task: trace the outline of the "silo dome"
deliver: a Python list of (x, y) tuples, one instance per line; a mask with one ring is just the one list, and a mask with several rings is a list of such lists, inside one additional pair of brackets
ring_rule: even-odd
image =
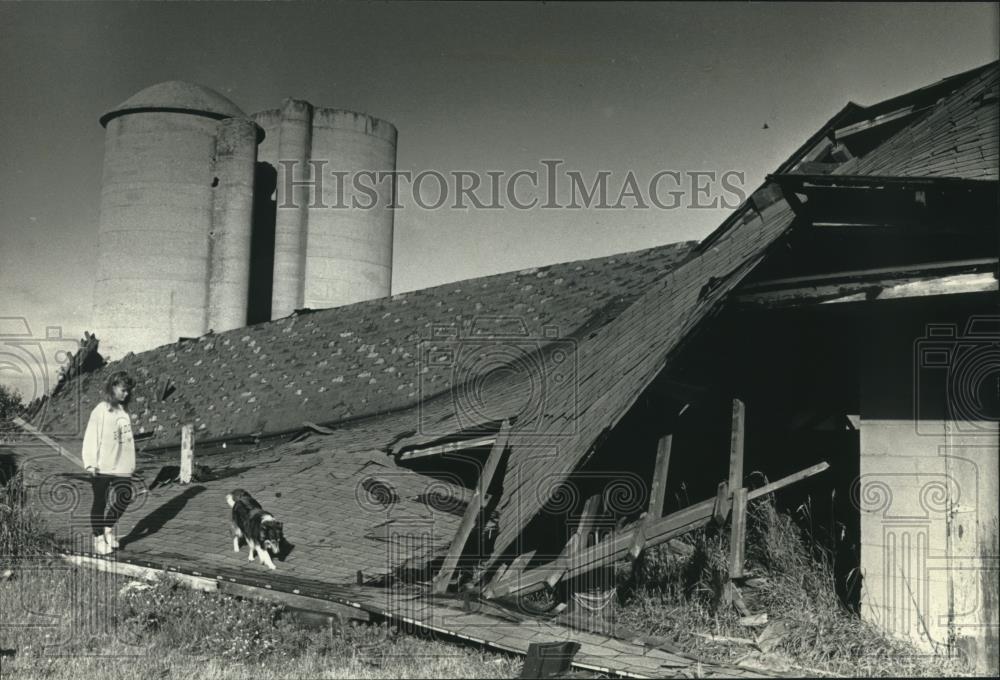
[[(129, 351), (138, 352), (206, 332), (210, 321), (210, 279), (219, 278), (211, 267), (222, 225), (225, 241), (222, 257), (227, 268), (244, 257), (232, 249), (249, 241), (249, 223), (234, 236), (230, 224), (249, 211), (242, 205), (252, 199), (253, 165), (256, 154), (256, 127), (234, 103), (213, 90), (192, 83), (168, 81), (145, 88), (99, 118), (106, 130), (100, 219), (98, 268), (94, 292), (94, 327), (113, 359)], [(223, 279), (243, 280), (242, 273), (224, 273)], [(240, 130), (221, 122), (234, 120)], [(241, 325), (238, 317), (226, 325)]]
[(146, 88), (130, 97), (100, 118), (101, 125), (107, 127), (108, 122), (113, 118), (130, 113), (156, 111), (161, 111), (196, 114), (216, 119), (245, 116), (238, 106), (218, 92), (197, 84), (174, 80), (159, 83)]

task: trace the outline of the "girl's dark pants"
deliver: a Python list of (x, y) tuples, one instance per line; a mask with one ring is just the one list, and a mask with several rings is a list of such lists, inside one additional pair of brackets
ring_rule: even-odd
[(98, 474), (91, 478), (93, 493), (93, 504), (91, 510), (91, 522), (94, 535), (99, 536), (104, 533), (105, 528), (114, 526), (134, 499), (135, 495), (131, 477), (111, 475)]

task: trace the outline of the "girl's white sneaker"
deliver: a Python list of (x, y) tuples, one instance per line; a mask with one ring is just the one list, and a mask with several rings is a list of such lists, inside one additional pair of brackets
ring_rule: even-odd
[(107, 544), (111, 549), (119, 549), (119, 544), (116, 538), (114, 530), (111, 528), (106, 528), (104, 533), (104, 537)]
[(94, 536), (93, 543), (94, 552), (99, 555), (106, 555), (111, 553), (112, 549), (107, 542), (104, 535)]

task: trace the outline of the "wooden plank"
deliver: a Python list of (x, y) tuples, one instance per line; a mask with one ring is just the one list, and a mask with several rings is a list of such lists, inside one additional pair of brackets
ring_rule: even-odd
[(658, 442), (657, 456), (650, 491), (650, 496), (648, 510), (648, 518), (652, 520), (659, 519), (662, 515), (672, 444), (672, 433), (660, 438)]
[[(706, 525), (711, 521), (715, 500), (708, 499), (650, 523), (648, 529), (647, 545), (652, 546), (658, 545), (670, 539)], [(629, 531), (585, 550), (577, 556), (566, 577), (573, 578), (594, 569), (604, 566), (625, 556), (632, 541), (632, 532)], [(747, 501), (761, 497), (820, 473), (830, 467), (825, 461), (748, 492)], [(545, 565), (524, 574), (510, 588), (511, 593), (522, 595), (543, 589), (546, 579), (552, 571), (551, 565)]]
[(214, 579), (136, 565), (116, 560), (66, 553), (59, 555), (63, 560), (76, 566), (89, 568), (118, 575), (150, 581), (155, 581), (162, 577), (175, 581), (191, 589), (208, 592), (214, 592), (219, 590), (218, 581)]
[(471, 533), (478, 521), (483, 502), (506, 447), (509, 436), (509, 421), (504, 420), (498, 435), (483, 469), (480, 474), (476, 490), (469, 502), (466, 512), (453, 540), (441, 568), (434, 581), (434, 592), (440, 594), (446, 592), (456, 566)]
[(733, 399), (732, 406), (732, 419), (728, 487), (732, 493), (743, 487), (745, 428), (745, 404), (739, 399)]
[(60, 454), (60, 455), (81, 468), (84, 467), (82, 459), (72, 454), (53, 439), (16, 415), (12, 420), (13, 423), (45, 444)]
[(587, 548), (588, 538), (593, 529), (596, 518), (601, 506), (602, 498), (601, 494), (594, 494), (586, 500), (582, 511), (581, 518), (575, 533), (581, 537), (578, 546), (580, 550)]
[(595, 494), (588, 498), (583, 507), (580, 520), (574, 533), (568, 540), (556, 562), (562, 567), (561, 572), (555, 569), (546, 581), (550, 587), (554, 587), (562, 578), (571, 565), (571, 558), (576, 554), (587, 547), (587, 538), (591, 530), (601, 503), (601, 494)]
[(499, 570), (497, 574), (488, 586), (484, 589), (483, 596), (487, 599), (492, 599), (503, 596), (508, 593), (510, 584), (515, 582), (529, 562), (534, 558), (536, 551), (532, 550), (525, 553), (518, 555), (509, 565), (504, 572)]
[(481, 438), (456, 441), (429, 447), (410, 449), (403, 452), (399, 455), (399, 460), (406, 460), (460, 451), (471, 448), (494, 445), (497, 436), (490, 436)]
[(182, 426), (181, 433), (180, 467), (179, 480), (181, 484), (187, 484), (191, 481), (193, 465), (194, 445), (194, 429), (192, 424), (186, 424)]
[(714, 500), (712, 511), (712, 519), (717, 525), (722, 526), (729, 512), (730, 506), (730, 498), (728, 482), (724, 481), (719, 483), (717, 490), (717, 494)]
[(637, 559), (645, 547), (646, 543), (646, 526), (649, 520), (649, 513), (643, 513), (632, 533), (633, 539), (628, 552), (629, 558), (633, 560)]
[(997, 280), (991, 272), (983, 272), (944, 276), (919, 277), (871, 282), (846, 282), (824, 286), (811, 286), (742, 295), (735, 299), (742, 305), (769, 308), (794, 307), (815, 304), (832, 304), (923, 297), (968, 293), (993, 292), (998, 290)]
[(998, 257), (988, 257), (933, 263), (914, 264), (883, 268), (842, 271), (815, 275), (766, 280), (741, 287), (740, 292), (745, 294), (767, 291), (785, 290), (807, 286), (839, 285), (849, 280), (858, 282), (866, 281), (870, 284), (885, 280), (925, 277), (932, 274), (938, 275), (967, 273), (971, 269), (986, 270), (994, 268), (998, 263)]
[(266, 600), (279, 603), (293, 609), (326, 615), (346, 620), (370, 621), (370, 615), (366, 610), (333, 601), (265, 588), (240, 584), (223, 580), (218, 580), (218, 591), (231, 595), (260, 600)]
[(746, 533), (746, 520), (747, 498), (748, 493), (746, 488), (740, 488), (733, 494), (732, 527), (730, 538), (730, 552), (729, 575), (730, 579), (742, 578), (744, 574), (745, 541)]
[(630, 557), (634, 560), (638, 558), (645, 546), (646, 540), (646, 528), (649, 523), (662, 517), (666, 484), (672, 441), (672, 435), (666, 435), (658, 440), (657, 453), (650, 489), (650, 496), (647, 512), (640, 517), (638, 526), (634, 532), (634, 538), (629, 551)]

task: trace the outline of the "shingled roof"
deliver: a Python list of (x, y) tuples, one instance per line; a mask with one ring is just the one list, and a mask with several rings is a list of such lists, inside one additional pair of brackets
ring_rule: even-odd
[(199, 440), (257, 433), (273, 433), (301, 428), (303, 421), (338, 423), (411, 407), (469, 377), (461, 367), (425, 354), (450, 340), (439, 331), (451, 329), (462, 337), (509, 336), (512, 342), (529, 347), (568, 337), (586, 327), (606, 322), (689, 254), (694, 244), (689, 242), (472, 279), (347, 306), (300, 313), (274, 321), (167, 345), (110, 363), (99, 371), (84, 375), (62, 390), (34, 420), (44, 431), (79, 437), (91, 405), (102, 399), (102, 383), (112, 371), (126, 370), (137, 379), (132, 408), (136, 433), (154, 433), (146, 448), (178, 444), (182, 423), (193, 423)]
[(998, 152), (1000, 129), (997, 124), (997, 105), (1000, 86), (1000, 68), (994, 63), (954, 78), (971, 78), (968, 82), (933, 105), (921, 116), (863, 157), (850, 160), (833, 171), (836, 175), (868, 175), (906, 177), (943, 177), (997, 180), (1000, 163)]

